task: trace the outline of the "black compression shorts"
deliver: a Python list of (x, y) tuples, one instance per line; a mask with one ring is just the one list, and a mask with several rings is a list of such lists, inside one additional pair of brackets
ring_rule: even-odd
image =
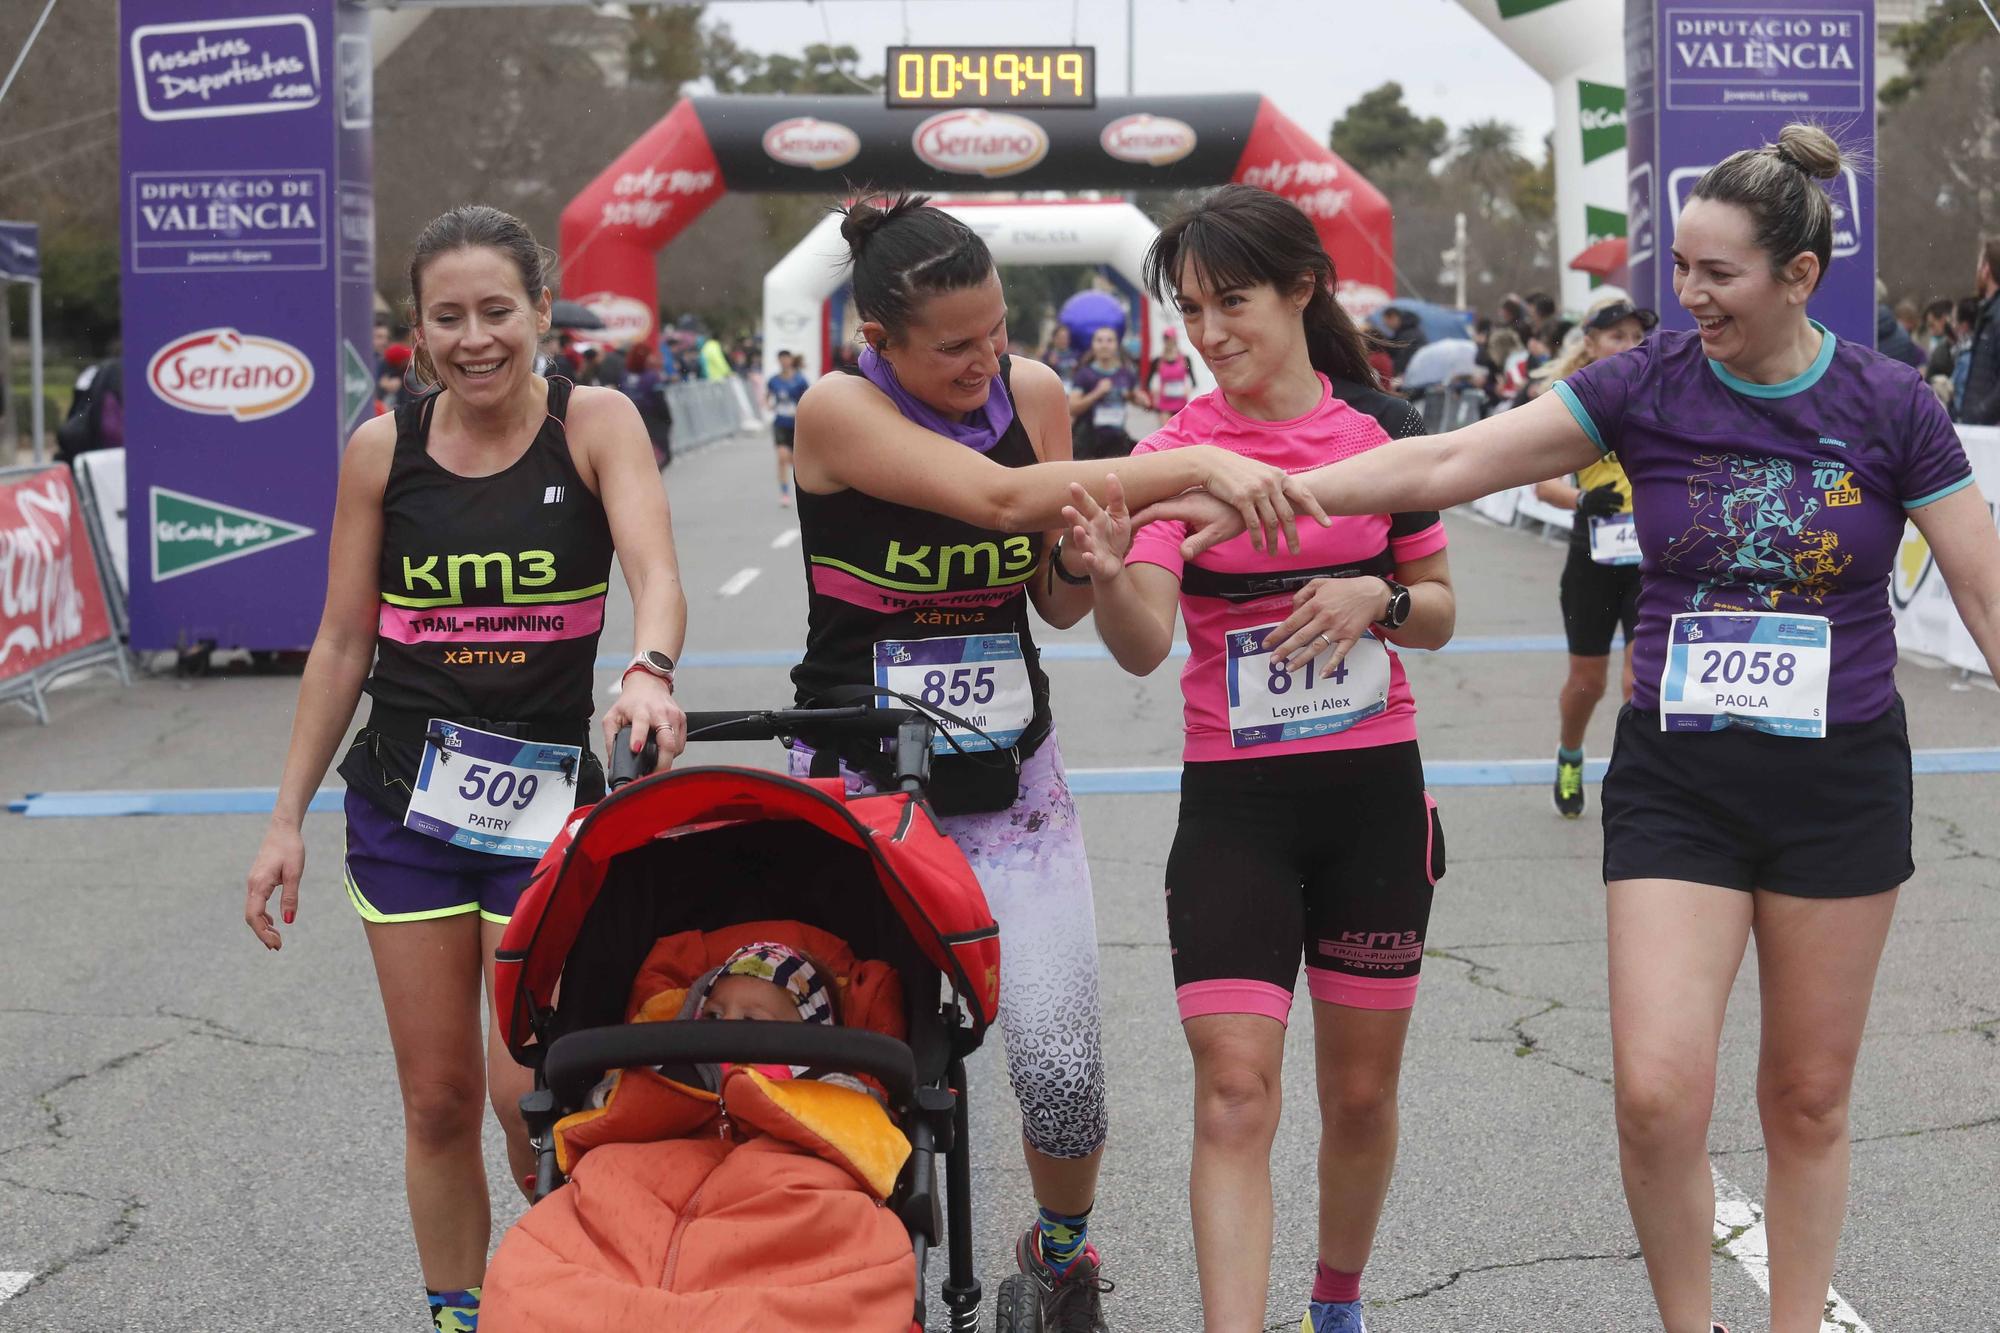
[(1383, 746), (1187, 764), (1183, 770), (1179, 823), (1166, 874), (1168, 925), (1181, 1018), (1222, 1013), (1253, 1013), (1286, 1021), (1302, 954), (1313, 999), (1367, 1009), (1404, 1009), (1414, 1004), (1435, 883), (1445, 870), (1444, 842), (1434, 803), (1425, 790), (1418, 745), (1404, 742)]

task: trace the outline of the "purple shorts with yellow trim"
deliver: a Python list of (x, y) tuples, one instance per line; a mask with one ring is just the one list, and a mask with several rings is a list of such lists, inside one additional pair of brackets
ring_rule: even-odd
[(364, 920), (387, 923), (426, 920), (477, 912), (487, 921), (507, 923), (538, 862), (532, 859), (495, 855), (457, 846), (410, 830), (366, 798), (349, 789), (344, 804), (347, 824), (344, 882), (351, 901)]

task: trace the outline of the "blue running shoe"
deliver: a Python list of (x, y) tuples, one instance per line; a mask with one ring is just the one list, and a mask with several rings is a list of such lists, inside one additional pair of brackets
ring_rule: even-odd
[(1311, 1302), (1300, 1326), (1300, 1333), (1367, 1333), (1360, 1301), (1350, 1302)]

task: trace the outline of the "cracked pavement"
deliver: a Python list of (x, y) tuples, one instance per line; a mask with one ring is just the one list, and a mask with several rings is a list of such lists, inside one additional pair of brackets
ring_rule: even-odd
[[(361, 931), (338, 888), (339, 819), (310, 817), (303, 911), (278, 956), (259, 949), (241, 923), (242, 876), (264, 824), (259, 816), (32, 821), (0, 814), (0, 1269), (37, 1272), (36, 1285), (0, 1306), (3, 1330), (417, 1330), (426, 1326), (402, 1194), (400, 1119), (387, 1040)], [(1364, 1285), (1373, 1333), (1656, 1328), (1618, 1182), (1611, 1104), (1595, 786), (1585, 820), (1558, 821), (1542, 788), (1450, 788), (1438, 792), (1451, 863), (1437, 898), (1402, 1085), (1400, 1164)], [(1878, 1333), (1953, 1333), (1994, 1328), (2000, 1283), (2000, 1002), (1992, 960), (2000, 951), (2000, 776), (1917, 779), (1917, 881), (1905, 893), (1883, 963), (1855, 1092), (1853, 1195), (1835, 1285)], [(1177, 1330), (1200, 1326), (1184, 1185), (1191, 1133), (1189, 1060), (1175, 1020), (1159, 890), (1177, 799), (1156, 795), (1082, 798), (1097, 898), (1113, 1129), (1093, 1234), (1119, 1287), (1106, 1303), (1114, 1329)], [(297, 679), (244, 678), (61, 689), (49, 729), (0, 713), (0, 795), (64, 788), (268, 785), (276, 780)], [(749, 441), (677, 462), (671, 476), (694, 651), (794, 648), (803, 634), (796, 550), (766, 549), (788, 517), (769, 503), (766, 447)], [(1549, 753), (1559, 654), (1408, 655), (1428, 758), (1513, 759)], [(1064, 754), (1073, 767), (1174, 764), (1178, 754), (1178, 663), (1136, 682), (1105, 661), (1051, 663)], [(1461, 635), (1553, 634), (1560, 548), (1452, 517)], [(1295, 1329), (1312, 1270), (1315, 1136), (1309, 1024), (1301, 1004), (1289, 1037), (1285, 1114), (1274, 1159), (1278, 1216), (1268, 1328)], [(997, 1039), (971, 1068), (979, 1269), (990, 1295), (1031, 1207)], [(1760, 1200), (1764, 1171), (1755, 1109), (1756, 973), (1748, 959), (1727, 1022), (1711, 1147), (1722, 1174)], [(1917, 747), (2000, 745), (2000, 694), (1909, 663), (1900, 674)], [(782, 669), (688, 672), (689, 707), (761, 707), (790, 698)], [(1740, 1331), (1764, 1326), (1762, 1299), (1740, 1264), (1715, 1258), (1716, 1314)], [(605, 651), (623, 651), (631, 620), (616, 581)], [(727, 602), (715, 588), (745, 563), (771, 574)], [(771, 763), (763, 748), (716, 745), (706, 759)], [(1609, 745), (1609, 704), (1592, 728), (1593, 754)]]

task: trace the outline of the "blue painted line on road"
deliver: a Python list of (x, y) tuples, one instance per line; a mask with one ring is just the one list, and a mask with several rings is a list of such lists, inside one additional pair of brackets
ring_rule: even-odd
[[(192, 788), (30, 793), (8, 804), (8, 811), (32, 818), (179, 815), (269, 814), (275, 804), (276, 788)], [(1547, 759), (1431, 761), (1424, 765), (1428, 787), (1481, 788), (1546, 785), (1553, 781), (1552, 762)], [(1180, 767), (1150, 767), (1079, 768), (1068, 771), (1070, 789), (1077, 795), (1161, 794), (1179, 791)], [(1915, 751), (1912, 770), (1919, 776), (1956, 776), (2000, 773), (2000, 748), (1948, 748)], [(339, 811), (345, 794), (342, 787), (321, 788), (308, 808), (316, 814)], [(1593, 759), (1585, 765), (1585, 781), (1601, 783), (1607, 762)]]
[[(1562, 635), (1514, 635), (1510, 636), (1468, 636), (1455, 639), (1436, 652), (1442, 655), (1468, 654), (1565, 653), (1568, 645)], [(678, 661), (681, 667), (715, 669), (765, 667), (788, 669), (800, 660), (801, 650), (750, 650), (689, 652)], [(1110, 661), (1110, 653), (1101, 643), (1092, 641), (1059, 641), (1040, 645), (1041, 656), (1047, 661)], [(598, 670), (619, 670), (629, 664), (630, 657), (619, 654), (603, 654), (594, 662)], [(1185, 642), (1176, 642), (1169, 656), (1183, 659), (1189, 650)], [(1406, 655), (1419, 655), (1422, 650), (1406, 650)]]

